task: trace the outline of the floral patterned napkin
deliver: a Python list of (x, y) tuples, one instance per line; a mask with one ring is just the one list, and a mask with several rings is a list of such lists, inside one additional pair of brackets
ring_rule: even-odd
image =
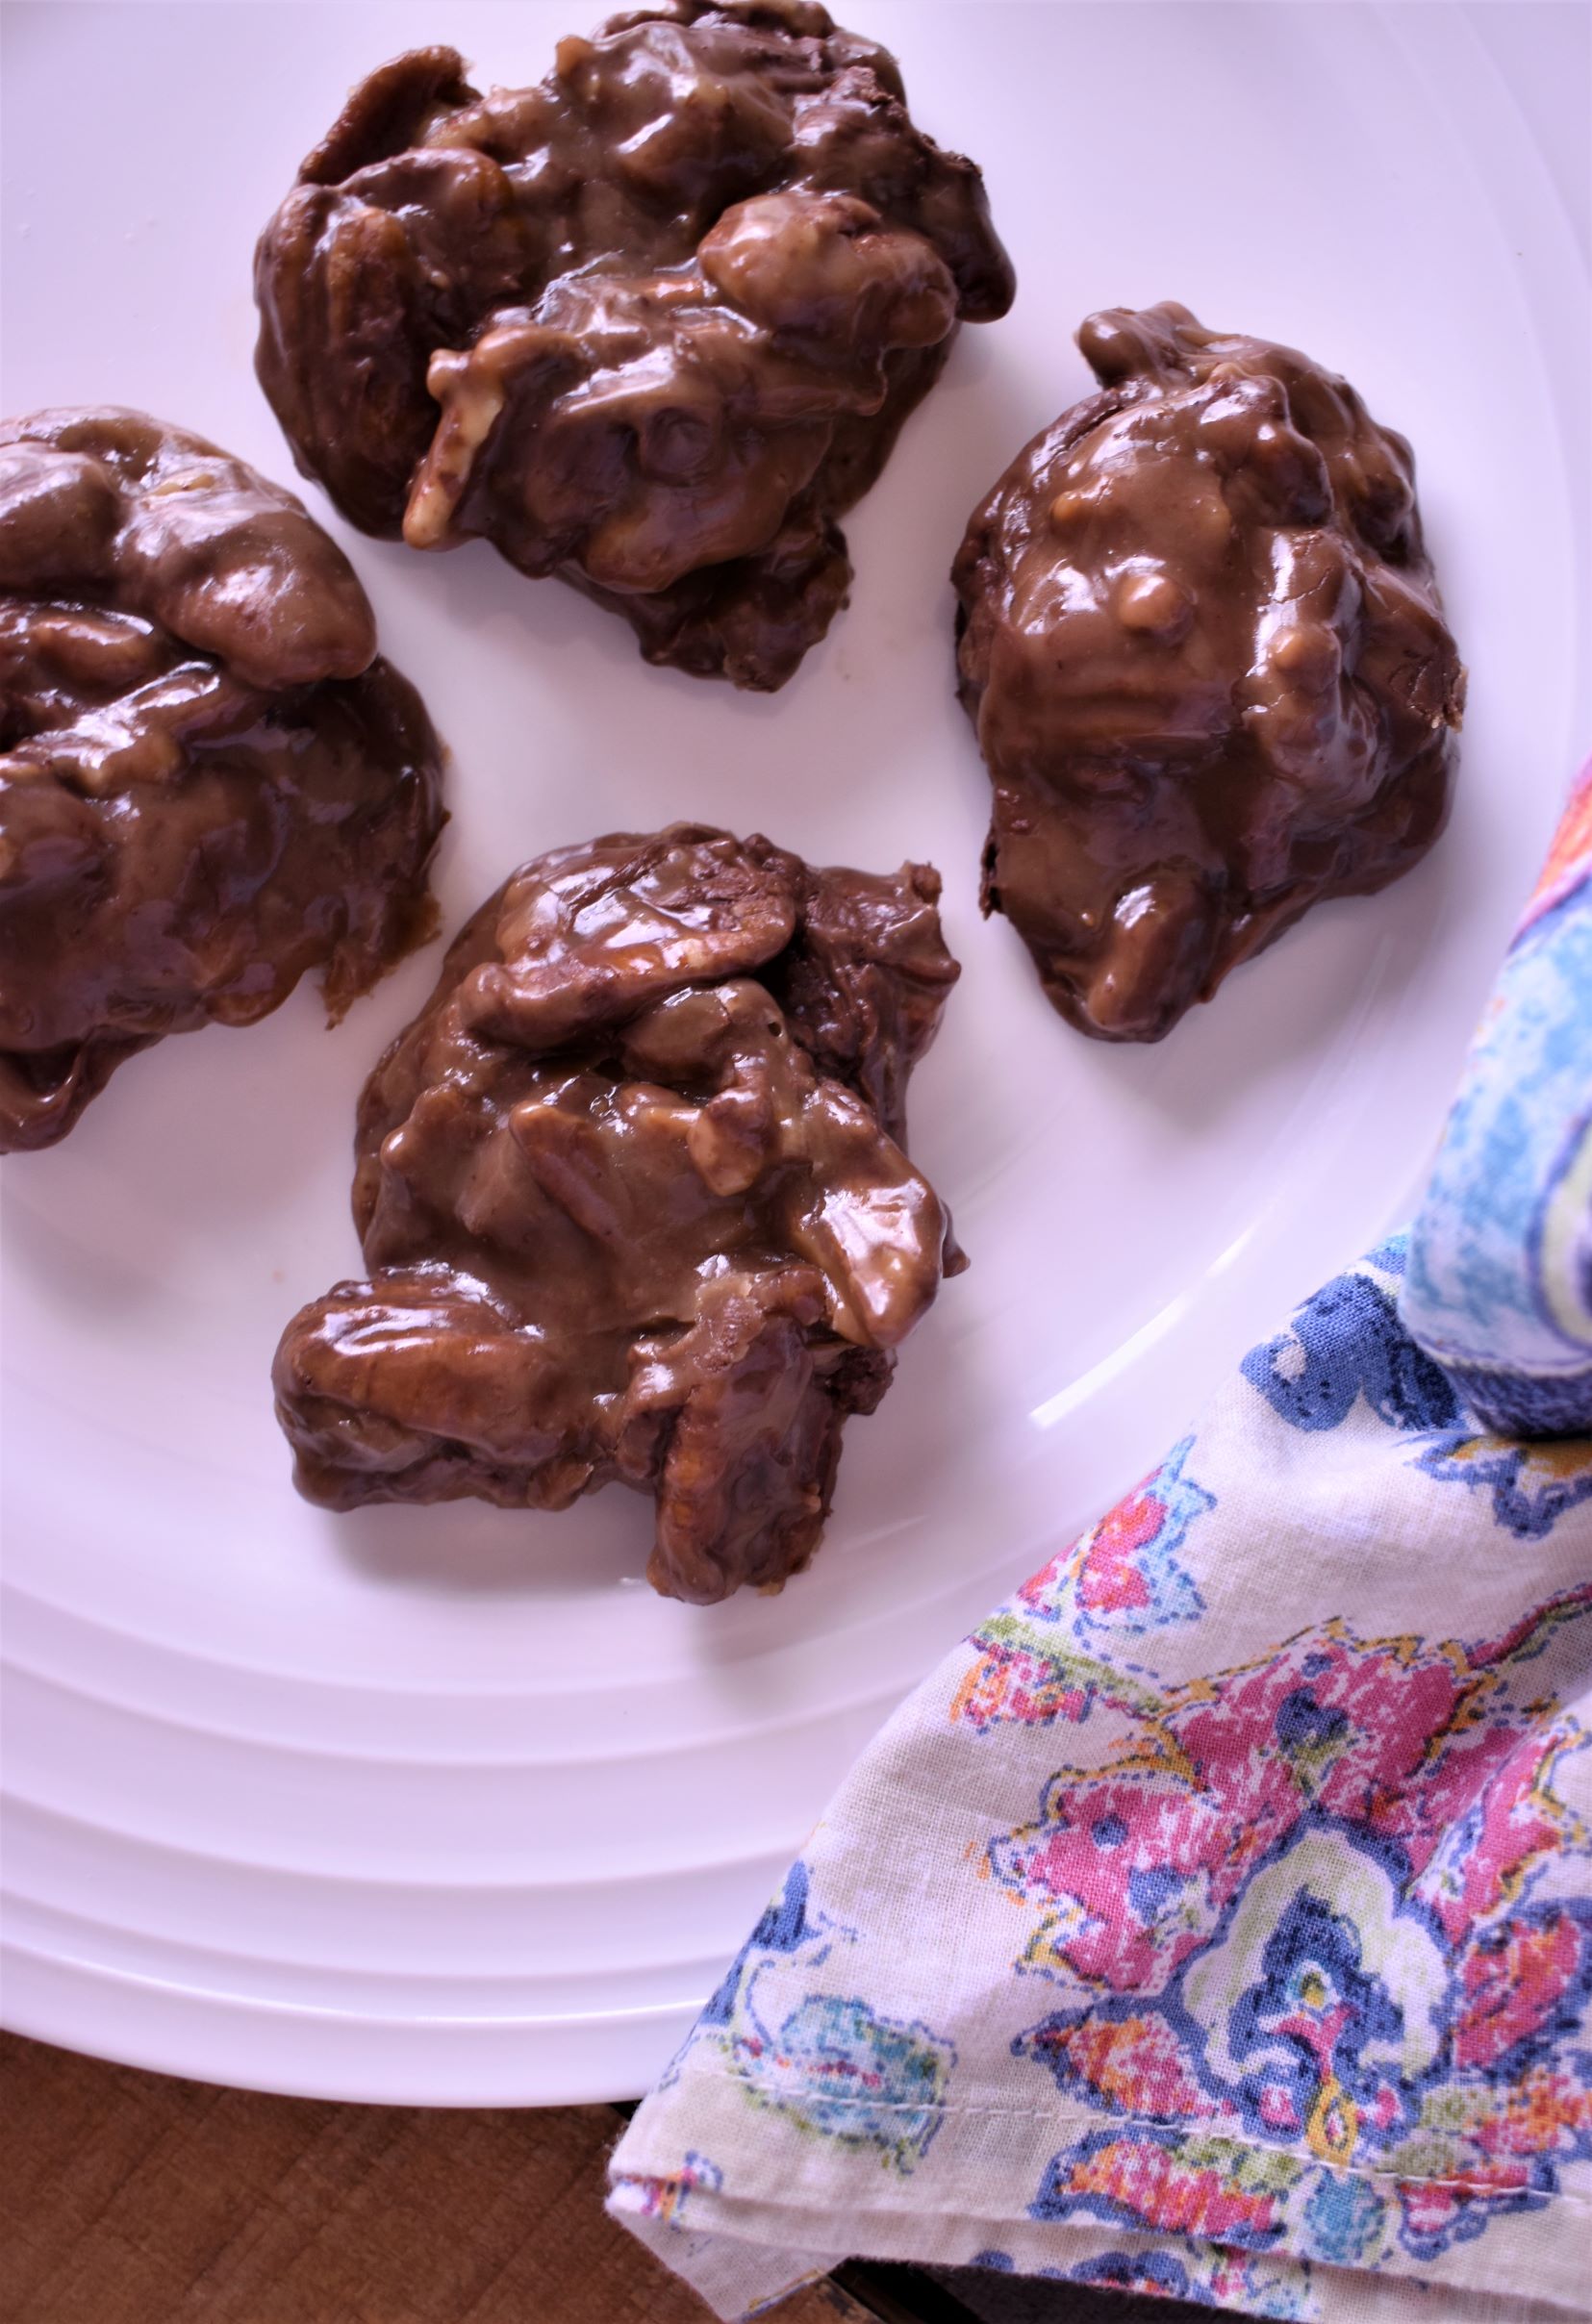
[(1417, 1227), (1349, 1269), (1256, 1351), (1159, 1468), (948, 1655), (863, 1756), (614, 2157), (610, 2208), (727, 2317), (748, 2316), (848, 2255), (981, 2266), (1160, 2293), (1267, 2318), (1522, 2324), (1592, 2314), (1592, 769), (1586, 770), (1482, 1024)]

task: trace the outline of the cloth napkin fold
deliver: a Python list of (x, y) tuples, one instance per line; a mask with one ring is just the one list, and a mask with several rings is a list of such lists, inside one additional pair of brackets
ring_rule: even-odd
[(1592, 773), (1585, 770), (1482, 1023), (1417, 1226), (1346, 1270), (1250, 1355), (1162, 1465), (998, 1608), (922, 1682), (856, 1765), (614, 2157), (609, 2207), (727, 2318), (751, 2315), (849, 2255), (1017, 2270), (1321, 2324), (1584, 2318), (1592, 2310)]

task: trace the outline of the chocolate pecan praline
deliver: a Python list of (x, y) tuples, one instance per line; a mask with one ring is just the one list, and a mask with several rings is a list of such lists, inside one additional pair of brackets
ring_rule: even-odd
[(289, 1324), (275, 1361), (277, 1403), (304, 1493), (330, 1507), (479, 1497), (505, 1506), (559, 1508), (609, 1481), (654, 1493), (658, 1519), (648, 1577), (663, 1594), (708, 1604), (745, 1584), (775, 1587), (811, 1558), (829, 1510), (846, 1415), (873, 1410), (890, 1380), (897, 1348), (959, 1264), (945, 1207), (904, 1153), (906, 1078), (932, 1039), (957, 968), (941, 938), (935, 872), (910, 864), (894, 876), (812, 868), (766, 841), (682, 823), (652, 836), (616, 835), (527, 863), (470, 921), (451, 947), (432, 999), (373, 1071), (359, 1107), (353, 1205), (368, 1277), (340, 1284)]
[(258, 372), (299, 463), (366, 531), (434, 549), (482, 535), (529, 575), (558, 574), (631, 620), (646, 659), (766, 691), (783, 685), (844, 602), (851, 569), (837, 519), (877, 477), (902, 422), (941, 370), (960, 320), (997, 317), (1012, 298), (1011, 267), (990, 226), (979, 171), (914, 127), (890, 53), (837, 27), (815, 0), (678, 0), (562, 41), (552, 73), (536, 88), (476, 93), (455, 50), (439, 46), (403, 55), (359, 85), (263, 236), (257, 256)]
[(1465, 680), (1423, 541), (1409, 443), (1373, 420), (1353, 389), (1299, 352), (1261, 340), (1212, 333), (1174, 303), (1090, 316), (1078, 340), (1103, 389), (1031, 440), (973, 516), (956, 562), (961, 696), (975, 723), (996, 796), (984, 862), (984, 908), (1008, 915), (1031, 951), (1051, 1002), (1080, 1029), (1105, 1040), (1154, 1040), (1321, 897), (1374, 892), (1406, 872), (1437, 838), (1446, 817)]
[(0, 1151), (49, 1146), (63, 1136), (120, 1062), (164, 1035), (214, 1023), (247, 1024), (277, 1007), (306, 971), (318, 970), (333, 1019), (430, 928), (426, 868), (442, 822), (440, 748), (417, 694), (375, 650), (374, 617), (347, 560), (293, 497), (202, 439), (128, 410), (57, 410), (0, 424)]

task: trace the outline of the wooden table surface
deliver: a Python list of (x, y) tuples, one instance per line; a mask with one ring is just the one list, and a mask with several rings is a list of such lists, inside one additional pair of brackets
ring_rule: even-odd
[[(0, 2324), (708, 2324), (710, 2311), (601, 2210), (606, 2156), (623, 2123), (614, 2107), (470, 2110), (355, 2106), (242, 2092), (150, 2074), (0, 2034)], [(778, 2324), (1172, 2324), (1208, 2311), (1003, 2279), (858, 2266), (796, 2295), (778, 2310)]]

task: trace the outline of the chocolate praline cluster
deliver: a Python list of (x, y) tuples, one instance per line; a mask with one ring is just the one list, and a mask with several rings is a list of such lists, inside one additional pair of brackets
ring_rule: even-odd
[(812, 868), (766, 841), (682, 823), (651, 836), (619, 834), (527, 863), (470, 921), (451, 947), (432, 999), (370, 1074), (359, 1110), (353, 1208), (368, 1274), (311, 1303), (286, 1328), (275, 1365), (278, 1408), (306, 1495), (332, 1507), (477, 1497), (507, 1506), (558, 1508), (612, 1480), (653, 1493), (658, 1508), (649, 1577), (663, 1594), (707, 1604), (746, 1583), (775, 1587), (811, 1558), (829, 1509), (846, 1415), (873, 1410), (889, 1383), (897, 1349), (959, 1263), (945, 1207), (904, 1152), (906, 1088), (958, 972), (940, 935), (937, 874), (910, 864), (894, 876)]
[(440, 747), (417, 693), (377, 653), (371, 608), (346, 559), (293, 497), (200, 438), (119, 408), (48, 412), (0, 425), (0, 1151), (48, 1146), (63, 1136), (122, 1060), (169, 1032), (253, 1022), (276, 1007), (307, 971), (317, 970), (334, 1019), (431, 927), (426, 869), (442, 821)]
[(536, 88), (477, 92), (452, 48), (403, 55), (360, 84), (260, 240), (258, 373), (301, 466), (365, 531), (437, 549), (481, 535), (529, 575), (558, 574), (630, 619), (647, 659), (764, 691), (783, 685), (844, 602), (851, 569), (837, 519), (877, 477), (905, 417), (940, 373), (958, 323), (1003, 314), (1014, 287), (974, 167), (915, 128), (890, 53), (837, 27), (816, 0), (677, 0), (561, 41), (553, 72)]
[(1210, 331), (1171, 304), (1092, 316), (1078, 340), (1103, 389), (1031, 440), (973, 516), (955, 564), (962, 699), (973, 719), (996, 796), (984, 864), (984, 908), (1005, 913), (1028, 946), (1053, 1005), (1084, 1031), (1108, 1040), (1154, 1040), (1321, 897), (1376, 891), (1409, 869), (1439, 835), (1446, 813), (1465, 681), (1424, 545), (1408, 442), (1374, 421), (1352, 387), (1293, 349)]

